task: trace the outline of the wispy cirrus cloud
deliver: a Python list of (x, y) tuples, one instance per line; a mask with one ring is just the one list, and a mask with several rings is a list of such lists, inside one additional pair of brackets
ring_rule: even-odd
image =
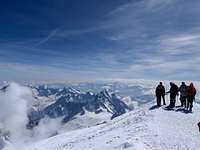
[(134, 76), (134, 77), (155, 78), (163, 78), (174, 77), (183, 79), (186, 78), (197, 78), (200, 71), (197, 64), (199, 64), (200, 40), (200, 31), (198, 27), (200, 23), (200, 19), (198, 19), (198, 14), (200, 10), (195, 9), (195, 12), (192, 8), (200, 7), (200, 2), (195, 0), (191, 3), (181, 0), (170, 1), (156, 0), (152, 0), (148, 1), (145, 0), (141, 1), (133, 1), (120, 7), (113, 11), (111, 13), (107, 22), (110, 31), (105, 38), (118, 43), (122, 43), (121, 49), (129, 49), (129, 52), (123, 51), (123, 56), (117, 53), (115, 54), (118, 60), (126, 55), (128, 55), (127, 59), (131, 60), (124, 68), (123, 72), (119, 76), (129, 77)]
[(155, 51), (154, 55), (146, 54), (141, 54), (143, 55), (139, 59), (132, 63), (128, 69), (124, 72), (124, 76), (129, 76), (132, 74), (137, 74), (135, 75), (142, 78), (146, 78), (150, 76), (156, 79), (157, 78), (178, 79), (190, 79), (194, 78), (198, 79), (198, 75), (200, 71), (198, 64), (200, 63), (199, 55), (200, 49), (199, 51), (200, 46), (199, 44), (200, 40), (198, 35), (194, 35), (188, 34), (190, 35), (179, 35), (175, 36), (175, 34), (172, 38), (166, 37), (168, 38), (162, 38), (162, 40), (159, 40), (157, 45), (148, 47), (148, 49), (151, 49)]
[(176, 34), (168, 36), (162, 37), (160, 38), (159, 43), (160, 48), (167, 52), (167, 53), (172, 54), (185, 54), (183, 53), (190, 54), (194, 54), (200, 52), (199, 47), (200, 49), (200, 31), (196, 31), (195, 33), (194, 30), (191, 34), (191, 32), (186, 33)]
[(52, 30), (48, 35), (35, 44), (35, 46), (38, 46), (47, 42), (52, 38), (55, 36), (56, 36), (60, 29), (59, 28), (55, 28), (57, 29)]
[[(1, 63), (11, 63), (8, 67), (16, 72), (25, 72), (25, 68), (32, 71), (33, 75), (35, 71), (35, 76), (40, 76), (38, 72), (43, 72), (42, 79), (45, 75), (50, 80), (56, 79), (65, 80), (66, 77), (71, 80), (91, 78), (93, 79), (102, 78), (143, 78), (152, 79), (173, 78), (188, 79), (195, 78), (195, 80), (199, 79), (198, 75), (200, 71), (197, 64), (199, 64), (200, 40), (200, 20), (199, 16), (200, 12), (200, 4), (199, 0), (186, 1), (184, 0), (132, 0), (114, 9), (109, 9), (109, 11), (94, 22), (81, 26), (80, 24), (76, 26), (65, 24), (59, 25), (51, 30), (44, 31), (30, 39), (13, 43), (3, 42), (7, 44), (6, 51), (0, 50), (0, 55), (2, 54)], [(17, 49), (18, 51), (14, 51), (11, 49)], [(53, 75), (48, 77), (48, 73)]]

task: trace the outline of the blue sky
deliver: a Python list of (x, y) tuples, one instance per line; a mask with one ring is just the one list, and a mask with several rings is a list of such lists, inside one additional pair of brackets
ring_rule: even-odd
[(69, 81), (85, 81), (107, 79), (128, 79), (143, 78), (141, 79), (199, 80), (200, 69), (198, 65), (200, 62), (200, 0), (107, 0), (33, 0), (9, 1), (1, 2), (0, 9), (0, 76), (0, 80), (62, 82)]

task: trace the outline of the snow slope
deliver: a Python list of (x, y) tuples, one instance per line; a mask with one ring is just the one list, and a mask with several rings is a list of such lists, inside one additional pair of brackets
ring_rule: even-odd
[(167, 111), (162, 108), (156, 109), (148, 109), (154, 104), (148, 104), (134, 111), (127, 113), (104, 124), (93, 127), (71, 131), (30, 145), (20, 149), (23, 150), (103, 150), (101, 149), (110, 150), (175, 150), (197, 150), (200, 146), (200, 135), (196, 124), (200, 119), (200, 105), (196, 104), (195, 105), (192, 113), (184, 113), (178, 108), (174, 111)]

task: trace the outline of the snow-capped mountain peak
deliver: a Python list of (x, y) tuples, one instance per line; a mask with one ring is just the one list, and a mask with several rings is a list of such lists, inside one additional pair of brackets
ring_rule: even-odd
[(39, 100), (41, 95), (43, 100), (45, 95), (48, 98), (54, 99), (54, 101), (51, 100), (51, 104), (50, 102), (49, 105), (44, 104), (46, 105), (40, 108), (38, 112), (33, 112), (29, 113), (30, 124), (31, 126), (37, 124), (40, 120), (46, 116), (48, 116), (52, 118), (63, 117), (63, 121), (66, 122), (70, 121), (71, 119), (79, 114), (85, 114), (85, 111), (91, 112), (98, 113), (106, 112), (111, 114), (111, 119), (112, 119), (126, 112), (131, 109), (122, 101), (121, 102), (121, 98), (116, 96), (111, 90), (105, 89), (98, 93), (86, 92), (80, 92), (80, 91), (73, 88), (68, 88), (64, 87), (63, 89), (45, 88), (43, 87), (45, 86), (40, 86), (37, 88), (33, 88), (38, 91), (36, 95), (35, 95)]

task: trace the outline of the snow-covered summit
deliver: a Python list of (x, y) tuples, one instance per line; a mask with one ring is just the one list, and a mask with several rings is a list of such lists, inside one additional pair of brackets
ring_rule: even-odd
[[(146, 86), (144, 82), (140, 82), (139, 84), (129, 83), (127, 85), (122, 83), (98, 84), (89, 84), (73, 86), (69, 88), (66, 87), (58, 88), (50, 86), (29, 86), (32, 91), (33, 96), (35, 97), (31, 117), (29, 113), (29, 118), (37, 121), (34, 128), (30, 128), (31, 136), (28, 136), (29, 140), (25, 139), (19, 141), (23, 144), (25, 140), (26, 146), (24, 146), (24, 150), (41, 150), (45, 149), (54, 150), (63, 150), (67, 149), (74, 150), (81, 149), (85, 150), (114, 149), (125, 149), (148, 150), (146, 149), (158, 150), (162, 149), (171, 150), (182, 149), (190, 150), (198, 149), (195, 145), (199, 146), (197, 141), (199, 136), (198, 130), (196, 125), (199, 120), (200, 106), (196, 103), (192, 113), (187, 114), (179, 107), (172, 111), (167, 111), (163, 109), (163, 107), (157, 109), (153, 107), (155, 82), (149, 83)], [(38, 138), (34, 141), (35, 136), (43, 134), (45, 130), (45, 136)], [(90, 90), (83, 91), (78, 86), (89, 88)], [(129, 111), (130, 105), (135, 110), (130, 112)], [(196, 102), (199, 101), (198, 95), (197, 93)], [(91, 89), (95, 89), (99, 88), (99, 92)], [(169, 100), (168, 95), (165, 100)], [(48, 120), (49, 118), (44, 116), (48, 116), (52, 119)], [(192, 142), (188, 142), (186, 141), (192, 140)], [(20, 145), (20, 149), (22, 149), (22, 145)], [(7, 149), (9, 150), (16, 150), (15, 149)], [(46, 135), (46, 128), (48, 133)], [(7, 90), (1, 90), (5, 92)], [(12, 145), (15, 145), (14, 141)], [(104, 89), (100, 88), (107, 87)], [(7, 147), (10, 143), (5, 146)]]
[(133, 111), (125, 114), (119, 117), (104, 124), (97, 126), (73, 131), (62, 134), (30, 145), (24, 148), (23, 150), (81, 150), (100, 150), (104, 149), (115, 150), (177, 150), (197, 150), (200, 146), (199, 138), (200, 136), (197, 126), (197, 123), (200, 119), (200, 105), (196, 104), (195, 105), (193, 113), (186, 114), (178, 107), (173, 111), (167, 111), (162, 108), (152, 108), (152, 103)]

